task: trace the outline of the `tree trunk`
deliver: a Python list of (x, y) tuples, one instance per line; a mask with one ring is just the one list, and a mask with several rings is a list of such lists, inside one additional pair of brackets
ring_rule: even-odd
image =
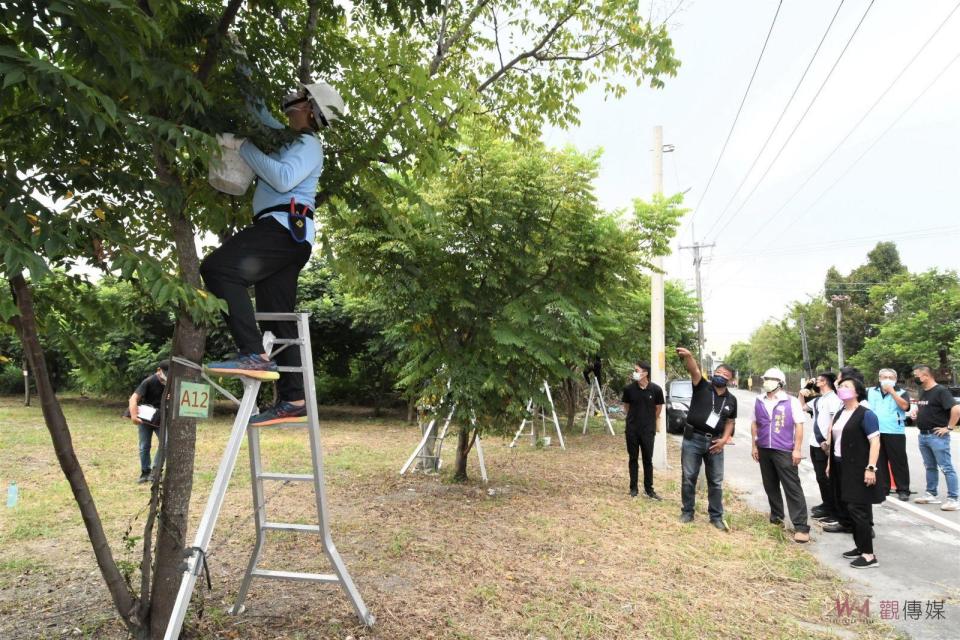
[(28, 363), (24, 359), (22, 366), (23, 377), (24, 385), (24, 406), (30, 406), (30, 384)]
[(472, 428), (469, 424), (465, 424), (460, 427), (458, 434), (457, 451), (455, 466), (454, 482), (465, 482), (468, 480), (467, 469), (467, 461), (468, 455), (473, 445), (474, 440), (471, 436)]
[(413, 395), (408, 398), (407, 409), (407, 423), (411, 425), (416, 422), (416, 399)]
[(579, 388), (574, 379), (569, 378), (564, 381), (566, 412), (566, 429), (571, 431), (574, 427), (577, 406), (579, 401)]
[(137, 600), (130, 591), (114, 559), (93, 498), (74, 450), (70, 431), (58, 400), (52, 389), (44, 355), (39, 340), (32, 294), (22, 275), (17, 275), (10, 278), (20, 316), (13, 322), (20, 334), (24, 351), (34, 375), (43, 414), (59, 463), (81, 513), (98, 566), (115, 606), (128, 630), (136, 635), (141, 624), (137, 618)]
[[(175, 418), (172, 414), (168, 419), (167, 438), (164, 456), (165, 461), (158, 519), (159, 524), (155, 551), (156, 563), (150, 607), (151, 637), (163, 637), (176, 597), (181, 579), (193, 476), (196, 438), (194, 419)], [(168, 210), (181, 277), (190, 286), (201, 288), (200, 262), (194, 241), (194, 230), (182, 209)], [(172, 354), (198, 364), (202, 362), (205, 347), (206, 329), (194, 323), (189, 313), (180, 309), (175, 329)], [(198, 378), (197, 370), (171, 362), (170, 377), (172, 381)]]

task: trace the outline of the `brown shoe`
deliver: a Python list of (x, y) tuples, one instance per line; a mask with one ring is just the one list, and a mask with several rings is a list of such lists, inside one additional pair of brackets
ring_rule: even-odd
[(810, 541), (810, 536), (808, 532), (804, 532), (796, 531), (793, 538), (796, 543), (806, 543)]

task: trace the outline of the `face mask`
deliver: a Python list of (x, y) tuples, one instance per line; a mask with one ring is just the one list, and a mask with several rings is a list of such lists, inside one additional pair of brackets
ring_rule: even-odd
[(634, 371), (632, 375), (633, 380), (636, 381), (640, 381), (642, 376), (640, 372)]
[(772, 392), (778, 389), (780, 385), (780, 382), (776, 380), (764, 380), (762, 386), (763, 390), (766, 392)]
[(711, 379), (711, 383), (715, 386), (720, 387), (724, 387), (729, 383), (725, 377), (718, 375), (714, 375)]
[(895, 386), (895, 381), (890, 379), (880, 379), (880, 386), (883, 387), (889, 387), (891, 388)]
[(837, 395), (840, 399), (845, 401), (855, 399), (857, 396), (856, 391), (847, 387), (842, 387), (837, 390)]
[(918, 377), (914, 377), (913, 379), (915, 383), (919, 385), (922, 384), (922, 380)]

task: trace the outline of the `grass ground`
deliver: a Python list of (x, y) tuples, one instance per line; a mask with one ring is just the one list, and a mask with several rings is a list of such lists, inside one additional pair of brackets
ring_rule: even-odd
[[(452, 448), (447, 444), (441, 476), (399, 477), (398, 470), (418, 440), (418, 430), (396, 419), (341, 418), (323, 421), (327, 484), (334, 539), (378, 624), (371, 630), (360, 627), (345, 596), (332, 585), (254, 581), (243, 617), (227, 615), (253, 544), (250, 485), (245, 451), (241, 454), (208, 556), (214, 588), (195, 593), (189, 633), (201, 638), (485, 639), (490, 638), (773, 638), (897, 637), (875, 619), (836, 619), (835, 602), (849, 591), (844, 583), (730, 493), (724, 498), (732, 531), (724, 534), (708, 526), (702, 497), (695, 525), (680, 525), (677, 451), (669, 451), (672, 470), (656, 475), (663, 503), (628, 498), (622, 437), (603, 435), (598, 425), (589, 435), (569, 434), (566, 449), (506, 448), (507, 441), (493, 437), (483, 440), (490, 485), (481, 486), (475, 454), (470, 456), (471, 483), (451, 484)], [(19, 505), (0, 514), (0, 639), (76, 636), (122, 639), (123, 631), (113, 614), (67, 483), (63, 479), (38, 409), (0, 398), (0, 486), (18, 482)], [(141, 535), (148, 488), (134, 483), (139, 471), (135, 428), (118, 416), (123, 407), (67, 398), (65, 408), (78, 452), (114, 550), (137, 584), (138, 541), (125, 546), (124, 539)], [(230, 427), (230, 416), (223, 415), (198, 426), (193, 524), (203, 508)], [(270, 535), (262, 567), (327, 571), (313, 535)], [(302, 430), (266, 430), (261, 438), (267, 469), (309, 472), (308, 447)], [(312, 522), (310, 485), (275, 485), (266, 489), (271, 518)]]

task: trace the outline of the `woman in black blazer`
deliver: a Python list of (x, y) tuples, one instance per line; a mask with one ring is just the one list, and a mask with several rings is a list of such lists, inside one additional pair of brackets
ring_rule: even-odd
[(872, 505), (883, 503), (886, 493), (877, 481), (877, 467), (880, 456), (879, 421), (874, 412), (860, 405), (858, 398), (866, 396), (863, 382), (853, 378), (847, 378), (837, 382), (837, 395), (844, 403), (841, 411), (835, 415), (832, 429), (828, 439), (831, 452), (827, 472), (839, 503), (841, 511), (846, 511), (852, 526), (856, 548), (842, 555), (852, 560), (850, 567), (861, 569), (877, 567), (879, 562), (873, 552)]

